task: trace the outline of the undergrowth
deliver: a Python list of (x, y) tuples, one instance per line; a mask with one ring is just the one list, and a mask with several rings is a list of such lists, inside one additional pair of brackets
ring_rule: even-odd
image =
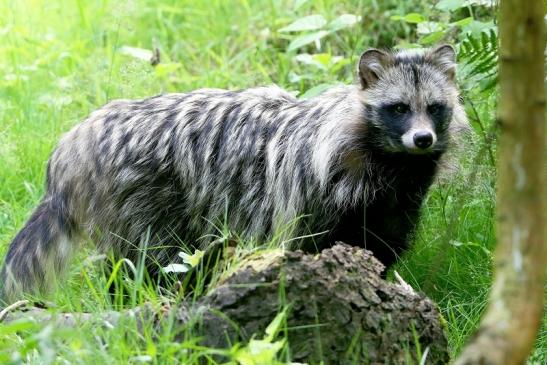
[[(439, 180), (427, 197), (412, 248), (395, 267), (404, 279), (437, 302), (446, 322), (451, 354), (456, 355), (477, 326), (488, 295), (494, 246), (495, 148), (495, 115), (497, 88), (495, 7), (479, 5), (479, 1), (438, 1), (434, 7), (427, 1), (324, 0), (314, 1), (192, 1), (186, 0), (84, 1), (0, 0), (0, 215), (0, 253), (3, 258), (8, 244), (42, 195), (46, 161), (60, 135), (101, 105), (114, 98), (138, 98), (166, 92), (181, 92), (204, 87), (238, 89), (260, 85), (276, 84), (302, 97), (312, 97), (334, 84), (355, 82), (355, 61), (366, 47), (421, 47), (442, 42), (455, 43), (459, 56), (459, 78), (473, 132), (456, 156), (459, 167), (448, 178)], [(63, 329), (26, 321), (0, 325), (0, 363), (55, 364), (197, 363), (204, 360), (214, 363), (214, 355), (222, 354), (233, 364), (285, 363), (290, 361), (286, 342), (268, 335), (255, 339), (264, 343), (235, 344), (230, 350), (204, 348), (191, 333), (179, 333), (168, 320), (158, 332), (146, 323), (140, 332), (134, 319), (129, 319), (112, 328), (81, 324), (75, 329)], [(176, 302), (178, 293), (159, 293), (138, 262), (112, 261), (113, 275), (99, 269), (108, 259), (85, 247), (62, 286), (45, 300), (56, 303), (52, 311), (82, 311), (95, 313), (148, 303), (158, 306)], [(257, 249), (258, 243), (241, 242), (235, 233), (219, 229), (219, 240), (237, 240), (237, 251), (224, 270), (250, 251)], [(530, 362), (544, 363), (547, 358), (547, 337), (544, 325)], [(150, 57), (159, 54), (159, 64), (151, 66)], [(205, 290), (198, 279), (197, 297)], [(108, 293), (111, 286), (116, 288), (114, 297)], [(278, 318), (275, 330), (283, 332)], [(276, 247), (280, 242), (271, 242), (265, 246)], [(212, 275), (222, 275), (219, 268)]]

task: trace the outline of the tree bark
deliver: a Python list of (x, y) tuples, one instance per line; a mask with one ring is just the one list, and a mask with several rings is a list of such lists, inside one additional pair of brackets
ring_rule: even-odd
[(176, 319), (178, 328), (191, 326), (191, 334), (205, 338), (201, 344), (214, 348), (224, 348), (235, 342), (249, 340), (254, 334), (260, 339), (266, 328), (283, 308), (288, 306), (286, 326), (292, 360), (309, 363), (340, 364), (373, 364), (418, 362), (425, 357), (428, 364), (446, 364), (449, 360), (447, 342), (440, 314), (435, 304), (421, 294), (417, 294), (408, 285), (385, 282), (380, 276), (383, 266), (367, 251), (341, 243), (316, 255), (308, 255), (300, 251), (292, 252), (277, 250), (255, 254), (243, 260), (231, 274), (220, 280), (209, 293), (194, 303), (184, 302), (171, 307), (153, 308), (148, 304), (125, 312), (107, 312), (99, 314), (67, 313), (53, 316), (47, 311), (35, 309), (25, 312), (9, 312), (6, 321), (32, 317), (39, 321), (54, 321), (61, 326), (73, 326), (82, 321), (92, 321), (113, 326), (122, 318), (135, 318), (139, 327), (145, 322), (152, 321), (159, 326), (167, 317)]
[(497, 247), (495, 255), (494, 281), (489, 300), (489, 306), (477, 332), (462, 353), (456, 364), (523, 364), (531, 349), (542, 319), (546, 255), (544, 231), (545, 227), (544, 209), (545, 189), (544, 151), (545, 141), (544, 58), (544, 5), (542, 0), (501, 0), (500, 19), (500, 89), (499, 120), (500, 126), (497, 205)]

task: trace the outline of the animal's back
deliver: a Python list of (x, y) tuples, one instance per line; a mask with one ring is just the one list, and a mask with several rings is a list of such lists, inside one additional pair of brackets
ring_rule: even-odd
[[(132, 257), (132, 250), (148, 231), (151, 245), (177, 245), (181, 239), (192, 245), (200, 245), (199, 238), (213, 232), (222, 221), (206, 222), (207, 219), (221, 218), (227, 209), (237, 209), (235, 227), (252, 230), (246, 225), (257, 217), (256, 195), (263, 194), (266, 167), (264, 161), (265, 148), (275, 115), (297, 101), (289, 94), (275, 87), (250, 89), (239, 92), (210, 89), (199, 90), (185, 94), (169, 94), (137, 101), (123, 100), (111, 102), (92, 114), (63, 137), (50, 158), (47, 177), (47, 194), (64, 201), (71, 221), (77, 225), (71, 230), (90, 236), (102, 250), (112, 248), (120, 254)], [(153, 250), (149, 252), (164, 262), (170, 257), (170, 250)], [(238, 202), (237, 207), (229, 206), (229, 202)]]

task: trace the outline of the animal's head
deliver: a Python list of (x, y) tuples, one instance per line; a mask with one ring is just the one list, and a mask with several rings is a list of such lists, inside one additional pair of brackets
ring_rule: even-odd
[(447, 44), (429, 50), (408, 50), (392, 53), (376, 49), (372, 49), (363, 53), (360, 59), (358, 68), (368, 124), (369, 131), (367, 144), (387, 152), (399, 152), (415, 154), (424, 154), (444, 151), (456, 131), (467, 128), (468, 123), (462, 106), (460, 102), (458, 89), (455, 82), (456, 58), (454, 49)]

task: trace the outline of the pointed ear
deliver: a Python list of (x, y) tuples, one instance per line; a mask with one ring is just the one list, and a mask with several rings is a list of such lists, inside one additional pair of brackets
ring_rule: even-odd
[(427, 57), (429, 61), (435, 65), (451, 80), (455, 80), (456, 66), (456, 54), (454, 48), (450, 45), (446, 44), (437, 47), (431, 50)]
[(381, 75), (389, 65), (391, 61), (391, 56), (386, 52), (376, 49), (369, 49), (361, 55), (358, 66), (358, 72), (361, 85), (363, 89), (369, 88), (377, 82)]

